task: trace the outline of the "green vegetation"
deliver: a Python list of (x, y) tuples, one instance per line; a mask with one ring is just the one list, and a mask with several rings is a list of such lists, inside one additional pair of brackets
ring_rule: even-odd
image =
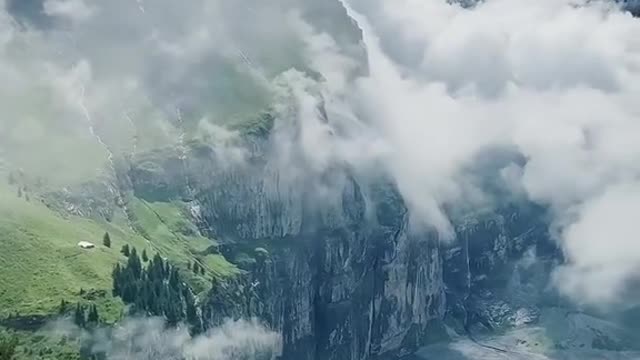
[(15, 357), (16, 350), (18, 343), (18, 339), (15, 335), (13, 336), (4, 336), (0, 337), (0, 360), (11, 360)]
[[(132, 305), (131, 312), (136, 313), (150, 314), (156, 316), (164, 316), (171, 325), (183, 321), (189, 322), (193, 331), (199, 331), (203, 328), (197, 313), (195, 299), (190, 288), (182, 279), (179, 270), (156, 254), (147, 267), (143, 267), (141, 260), (134, 247), (125, 266), (116, 265), (113, 271), (113, 292), (122, 298), (125, 303)], [(94, 316), (97, 322), (97, 312)], [(89, 319), (91, 320), (91, 311)]]
[(194, 262), (204, 269), (204, 274), (200, 271), (193, 276), (194, 288), (198, 293), (208, 290), (211, 278), (221, 278), (235, 275), (239, 273), (239, 269), (229, 262), (220, 254), (210, 253), (211, 249), (216, 247), (216, 243), (210, 239), (204, 237), (199, 234), (195, 225), (188, 221), (185, 215), (186, 208), (184, 204), (179, 202), (166, 203), (162, 202), (150, 203), (136, 198), (130, 204), (130, 209), (135, 218), (134, 225), (138, 231), (153, 241), (159, 253), (163, 254), (184, 269), (188, 269), (189, 265)]
[[(194, 283), (194, 289), (199, 293), (207, 290), (213, 277), (236, 275), (239, 270), (220, 255), (206, 253), (215, 243), (199, 235), (195, 226), (186, 219), (181, 203), (148, 203), (134, 198), (129, 204), (133, 226), (137, 232), (130, 229), (124, 220), (109, 222), (72, 216), (64, 217), (36, 201), (29, 202), (17, 195), (10, 186), (0, 185), (0, 305), (0, 319), (18, 315), (46, 315), (56, 313), (62, 300), (72, 303), (95, 303), (102, 317), (108, 322), (117, 321), (122, 311), (122, 301), (111, 296), (111, 272), (115, 264), (124, 262), (126, 258), (120, 251), (121, 247), (135, 247), (140, 251), (149, 254), (159, 254), (186, 269), (188, 262), (197, 262), (206, 271), (187, 276), (187, 281)], [(97, 244), (94, 249), (82, 249), (77, 245), (81, 240)], [(110, 247), (105, 246), (107, 235)]]
[(76, 325), (81, 328), (89, 327), (93, 327), (99, 324), (100, 320), (100, 316), (95, 304), (91, 304), (87, 306), (78, 303), (73, 314), (73, 320)]
[[(15, 342), (10, 345), (15, 345), (13, 357), (8, 359), (15, 360), (81, 360), (79, 351), (80, 343), (79, 333), (71, 333), (61, 325), (60, 331), (53, 331), (49, 328), (36, 331), (4, 331), (0, 329), (0, 342), (10, 340)], [(0, 359), (5, 360), (1, 355)]]
[(111, 248), (111, 241), (110, 236), (108, 232), (105, 232), (104, 236), (103, 237), (103, 245), (108, 248)]
[(72, 302), (83, 300), (82, 290), (99, 289), (108, 289), (110, 285), (110, 274), (112, 266), (122, 258), (116, 250), (100, 246), (88, 250), (80, 249), (77, 242), (84, 241), (97, 243), (107, 230), (116, 243), (130, 243), (141, 248), (145, 247), (146, 240), (115, 224), (76, 217), (64, 218), (36, 201), (28, 202), (18, 197), (11, 188), (0, 186), (0, 305), (0, 318), (18, 314), (41, 315), (50, 313), (55, 310), (62, 299)]
[[(113, 268), (126, 265), (132, 258), (133, 248), (140, 254), (143, 268), (153, 266), (154, 258), (170, 263), (191, 290), (194, 302), (212, 288), (212, 280), (236, 276), (242, 271), (218, 252), (216, 242), (202, 236), (189, 218), (187, 205), (179, 201), (167, 202), (148, 202), (129, 195), (123, 196), (124, 206), (117, 206), (110, 185), (112, 180), (108, 170), (106, 149), (87, 133), (82, 132), (66, 138), (57, 133), (48, 133), (49, 129), (39, 129), (40, 123), (35, 121), (22, 123), (32, 128), (12, 128), (10, 133), (0, 134), (0, 139), (16, 146), (9, 152), (0, 145), (0, 346), (13, 345), (16, 360), (49, 359), (79, 359), (79, 339), (51, 333), (46, 327), (56, 318), (63, 317), (84, 327), (99, 323), (112, 324), (121, 319), (127, 308), (121, 297), (113, 294)], [(130, 153), (136, 161), (145, 160), (144, 171), (164, 171), (160, 162), (174, 155), (174, 147), (166, 146), (162, 150), (143, 152), (160, 145), (140, 141), (137, 145), (138, 153)], [(273, 118), (261, 117), (236, 127), (242, 134), (267, 134), (273, 125)], [(132, 136), (113, 134), (113, 138), (125, 138), (114, 151), (124, 153)], [(173, 316), (174, 310), (160, 307), (161, 311), (155, 313)], [(143, 305), (157, 310), (154, 300), (145, 299)], [(84, 249), (79, 246), (80, 241), (94, 244), (94, 248)], [(30, 150), (37, 146), (48, 149), (45, 154)], [(16, 344), (7, 342), (15, 336), (18, 340)], [(111, 145), (110, 134), (103, 137)], [(181, 311), (188, 318), (189, 308)], [(80, 205), (70, 211), (69, 204)], [(173, 144), (168, 138), (162, 145)], [(82, 213), (82, 217), (70, 213)]]
[[(136, 198), (129, 199), (127, 216), (119, 208), (111, 222), (68, 215), (47, 207), (35, 197), (30, 201), (18, 196), (15, 186), (0, 183), (0, 305), (0, 340), (6, 334), (17, 334), (16, 360), (47, 359), (78, 359), (79, 340), (52, 334), (42, 326), (59, 316), (80, 320), (81, 315), (84, 326), (95, 323), (112, 323), (120, 319), (125, 311), (125, 304), (119, 296), (114, 297), (112, 273), (115, 265), (122, 266), (132, 259), (133, 248), (142, 256), (143, 264), (151, 266), (153, 258), (171, 261), (197, 297), (210, 289), (214, 278), (232, 277), (241, 271), (217, 252), (215, 242), (200, 235), (195, 225), (188, 220), (186, 205), (180, 202), (162, 203), (149, 203)], [(94, 249), (82, 249), (77, 245), (81, 240), (95, 244)], [(190, 264), (197, 265), (198, 272), (187, 270)], [(144, 306), (156, 304), (147, 300)], [(186, 316), (191, 309), (180, 312)], [(30, 322), (35, 318), (35, 325)]]
[(130, 253), (129, 245), (128, 244), (124, 244), (126, 245), (123, 245), (120, 251), (120, 253), (124, 255), (125, 257), (129, 257)]

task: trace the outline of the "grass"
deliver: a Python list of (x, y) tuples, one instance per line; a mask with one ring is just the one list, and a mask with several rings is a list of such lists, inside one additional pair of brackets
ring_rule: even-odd
[[(192, 253), (213, 244), (212, 240), (205, 238), (194, 233), (189, 235), (185, 233), (185, 228), (194, 226), (184, 218), (179, 207), (174, 203), (151, 203), (135, 198), (129, 203), (129, 207), (133, 215), (134, 221), (134, 227), (147, 238), (152, 240), (151, 244), (158, 252), (179, 263), (186, 263), (192, 259)], [(193, 231), (197, 231), (194, 227)]]
[[(187, 210), (185, 204), (180, 202), (148, 202), (136, 198), (130, 202), (129, 207), (133, 215), (135, 228), (149, 239), (153, 239), (152, 244), (156, 251), (171, 259), (176, 265), (180, 267), (196, 293), (201, 294), (210, 289), (212, 278), (221, 278), (235, 275), (239, 273), (238, 269), (221, 255), (208, 253), (208, 249), (218, 245), (212, 240), (199, 235), (196, 226), (190, 222), (185, 214)], [(194, 274), (187, 268), (194, 262), (198, 262), (205, 270), (205, 275)]]
[[(180, 203), (148, 203), (134, 198), (128, 205), (135, 219), (132, 225), (140, 231), (136, 232), (129, 228), (124, 215), (119, 215), (111, 222), (70, 216), (64, 217), (33, 199), (29, 202), (18, 196), (16, 190), (5, 184), (0, 184), (0, 305), (0, 319), (16, 314), (43, 315), (57, 312), (61, 299), (70, 303), (81, 302), (95, 302), (102, 317), (109, 322), (119, 319), (123, 306), (119, 299), (111, 297), (111, 274), (114, 264), (125, 261), (119, 250), (125, 244), (137, 247), (139, 255), (145, 248), (150, 257), (157, 253), (186, 270), (187, 265), (195, 260), (205, 266), (205, 276), (189, 274), (187, 278), (199, 292), (206, 291), (212, 277), (229, 276), (237, 273), (237, 269), (220, 255), (209, 255), (202, 252), (216, 243), (199, 235), (192, 224), (183, 216), (185, 210)], [(80, 293), (87, 290), (103, 290), (104, 296), (96, 299), (88, 299)], [(96, 249), (83, 250), (76, 246), (80, 240), (95, 243)], [(111, 248), (104, 247), (101, 240), (105, 232), (109, 232), (112, 242)]]
[[(0, 320), (15, 315), (34, 315), (47, 316), (58, 313), (60, 303), (63, 299), (69, 303), (68, 310), (72, 312), (76, 302), (97, 305), (102, 321), (112, 323), (120, 319), (125, 307), (121, 300), (111, 295), (111, 272), (114, 264), (127, 260), (119, 251), (124, 244), (136, 247), (140, 252), (145, 248), (150, 255), (157, 253), (184, 268), (184, 277), (198, 294), (206, 292), (210, 287), (212, 277), (235, 275), (239, 271), (219, 254), (202, 254), (215, 242), (198, 235), (184, 215), (184, 205), (180, 203), (148, 203), (134, 198), (129, 205), (136, 220), (134, 225), (147, 235), (148, 239), (131, 230), (124, 214), (118, 214), (111, 223), (77, 217), (64, 217), (35, 200), (29, 202), (18, 196), (14, 188), (0, 182), (0, 305)], [(48, 326), (35, 331), (15, 330), (20, 342), (15, 360), (48, 359), (78, 359), (78, 342), (60, 335)], [(195, 259), (207, 269), (205, 276), (194, 274), (186, 269), (187, 264)], [(80, 240), (95, 243), (96, 249), (82, 250), (76, 245)], [(108, 231), (112, 241), (111, 249), (102, 245), (102, 235)], [(6, 332), (6, 328), (0, 327), (0, 333)]]
[[(145, 239), (115, 224), (75, 217), (63, 218), (43, 205), (34, 200), (30, 202), (18, 197), (12, 189), (6, 186), (0, 186), (0, 305), (0, 317), (5, 317), (11, 314), (34, 314), (41, 315), (50, 313), (56, 309), (62, 299), (71, 302), (82, 300), (81, 290), (98, 289), (110, 290), (111, 286), (111, 271), (115, 263), (125, 260), (118, 251), (124, 243), (141, 248), (147, 247)], [(88, 241), (96, 244), (96, 249), (82, 250), (76, 245), (80, 241)], [(102, 245), (102, 235), (108, 231), (111, 235), (112, 247), (108, 248)], [(104, 302), (101, 307), (109, 313), (119, 311), (113, 308), (113, 302)]]
[(60, 333), (54, 329), (45, 329), (34, 332), (10, 332), (0, 328), (0, 336), (8, 337), (16, 335), (18, 338), (18, 344), (14, 360), (79, 360), (80, 356), (78, 351), (79, 343), (78, 338), (74, 339)]

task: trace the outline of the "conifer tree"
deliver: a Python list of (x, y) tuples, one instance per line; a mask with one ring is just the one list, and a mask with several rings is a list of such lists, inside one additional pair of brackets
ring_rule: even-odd
[(113, 290), (113, 295), (119, 295), (121, 290), (120, 287), (121, 275), (122, 271), (119, 262), (114, 268), (112, 272)]
[(112, 247), (111, 246), (111, 241), (110, 236), (108, 232), (104, 232), (106, 233), (103, 236), (103, 245), (108, 248)]
[[(136, 248), (132, 247), (126, 265), (116, 264), (112, 272), (113, 280), (113, 294), (122, 298), (123, 302), (130, 305), (131, 313), (142, 312), (149, 315), (165, 317), (170, 324), (175, 324), (185, 320), (197, 330), (202, 328), (192, 291), (181, 278), (178, 268), (172, 266), (157, 253), (149, 260), (147, 266), (143, 267)], [(89, 311), (90, 323), (95, 317), (94, 308), (90, 306)], [(195, 269), (200, 272), (205, 270), (199, 265)]]
[(137, 249), (134, 247), (132, 247), (129, 257), (128, 262), (128, 267), (130, 268), (133, 275), (134, 279), (139, 279), (141, 275), (142, 267), (142, 263), (141, 265), (140, 259), (137, 253)]
[(74, 322), (77, 326), (82, 327), (84, 327), (86, 322), (85, 319), (85, 310), (83, 306), (79, 303), (77, 303), (77, 304), (74, 315)]
[(130, 250), (128, 244), (124, 244), (121, 249), (121, 253), (126, 257), (129, 257), (130, 253)]
[(66, 311), (67, 306), (67, 302), (63, 299), (62, 298), (59, 308), (59, 314), (64, 314)]
[(99, 316), (98, 311), (94, 303), (93, 305), (90, 305), (88, 313), (87, 322), (91, 324), (97, 324), (99, 320)]

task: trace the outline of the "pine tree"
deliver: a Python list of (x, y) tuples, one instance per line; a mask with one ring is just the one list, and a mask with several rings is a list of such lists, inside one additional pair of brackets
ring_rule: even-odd
[(143, 262), (147, 262), (149, 259), (147, 255), (146, 249), (143, 249), (142, 256), (142, 260)]
[(93, 324), (97, 324), (99, 320), (99, 316), (98, 311), (94, 303), (89, 308), (87, 320), (88, 323)]
[(141, 275), (142, 267), (142, 265), (139, 258), (137, 252), (137, 250), (134, 246), (131, 250), (128, 261), (128, 267), (131, 271), (135, 279), (140, 279)]
[(110, 236), (108, 232), (105, 232), (104, 236), (103, 237), (103, 245), (108, 248), (112, 247), (111, 246), (111, 241)]
[(197, 275), (198, 273), (199, 275), (199, 264), (196, 262), (193, 263), (193, 267), (192, 269), (193, 273)]
[(59, 314), (64, 314), (66, 312), (67, 306), (67, 302), (63, 299), (62, 298), (59, 308)]
[(169, 285), (172, 289), (179, 290), (181, 282), (177, 268), (174, 267), (171, 272), (169, 279)]
[(200, 273), (201, 275), (205, 275), (205, 271), (204, 267), (201, 266), (200, 269)]
[(74, 322), (77, 326), (82, 327), (84, 327), (86, 323), (85, 318), (85, 310), (83, 306), (79, 303), (77, 303), (77, 304), (74, 315)]
[[(153, 259), (147, 259), (149, 266), (143, 267), (136, 248), (132, 246), (127, 262), (125, 266), (116, 265), (113, 270), (113, 296), (120, 296), (124, 303), (131, 305), (131, 313), (140, 312), (155, 316), (164, 316), (170, 324), (176, 324), (185, 319), (194, 324), (192, 328), (197, 329), (201, 328), (196, 305), (190, 288), (182, 280), (178, 268), (170, 265), (158, 253), (154, 254)], [(89, 324), (95, 319), (94, 309), (89, 307)], [(197, 266), (196, 271), (205, 271), (201, 266)], [(147, 252), (143, 250), (143, 257)]]
[(121, 250), (121, 252), (125, 257), (129, 257), (130, 253), (130, 250), (128, 244), (124, 244)]
[(122, 270), (120, 266), (120, 264), (116, 264), (112, 272), (113, 288), (113, 294), (114, 296), (122, 294), (121, 293), (121, 286), (120, 286)]

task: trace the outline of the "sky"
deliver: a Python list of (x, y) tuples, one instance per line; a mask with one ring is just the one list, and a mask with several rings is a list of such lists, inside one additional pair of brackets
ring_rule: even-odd
[[(512, 194), (549, 207), (553, 215), (552, 232), (568, 261), (553, 276), (558, 289), (581, 304), (614, 305), (640, 275), (640, 240), (633, 227), (640, 203), (640, 22), (610, 2), (570, 0), (488, 0), (469, 9), (442, 0), (341, 0), (353, 23), (330, 1), (326, 8), (310, 0), (249, 1), (196, 0), (185, 3), (166, 0), (138, 1), (43, 0), (40, 10), (17, 10), (6, 0), (0, 4), (0, 104), (5, 115), (0, 121), (0, 146), (26, 163), (41, 164), (44, 154), (70, 154), (68, 139), (82, 139), (96, 149), (96, 156), (108, 165), (109, 153), (132, 151), (134, 138), (149, 142), (148, 147), (177, 142), (186, 125), (183, 117), (211, 129), (232, 119), (272, 105), (277, 115), (274, 158), (282, 169), (312, 177), (344, 163), (362, 176), (384, 176), (393, 179), (408, 204), (414, 225), (436, 227), (444, 241), (452, 241), (453, 228), (443, 208), (451, 204), (472, 209), (488, 207), (494, 199), (481, 187), (482, 177), (491, 177)], [(525, 161), (506, 160), (488, 173), (470, 171), (486, 153), (518, 154)]]

